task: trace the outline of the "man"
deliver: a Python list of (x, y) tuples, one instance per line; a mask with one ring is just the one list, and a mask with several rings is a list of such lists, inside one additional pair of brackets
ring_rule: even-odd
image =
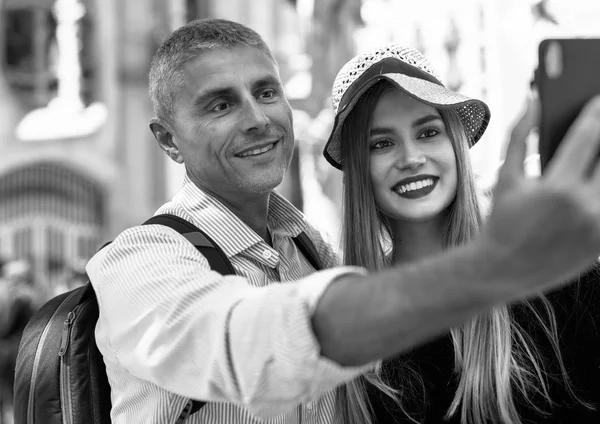
[(163, 226), (140, 226), (126, 230), (89, 262), (87, 269), (101, 308), (95, 336), (105, 360), (112, 393), (114, 423), (174, 423), (192, 398), (209, 402), (187, 421), (193, 423), (333, 423), (335, 387), (367, 370), (372, 362), (405, 351), (493, 306), (528, 297), (556, 286), (593, 264), (600, 250), (600, 175), (586, 173), (600, 141), (600, 101), (594, 102), (584, 113), (568, 137), (551, 170), (540, 180), (525, 180), (522, 173), (524, 140), (533, 116), (529, 111), (513, 133), (510, 148), (497, 185), (494, 210), (480, 237), (472, 243), (421, 262), (368, 275), (362, 268), (339, 267), (316, 273), (290, 239), (304, 230), (312, 239), (326, 267), (335, 266), (335, 255), (299, 212), (272, 190), (280, 183), (289, 164), (294, 142), (291, 110), (283, 92), (277, 65), (268, 47), (254, 31), (234, 22), (210, 19), (192, 22), (172, 33), (157, 52), (150, 69), (150, 92), (157, 116), (150, 126), (160, 146), (174, 161), (184, 164), (187, 172), (181, 191), (156, 213), (174, 213), (206, 231), (226, 253), (238, 275), (225, 277), (211, 270), (205, 258), (177, 232)]

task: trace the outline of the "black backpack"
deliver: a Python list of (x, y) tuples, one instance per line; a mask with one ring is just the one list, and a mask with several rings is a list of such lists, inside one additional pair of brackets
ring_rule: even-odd
[[(14, 424), (110, 424), (111, 401), (109, 385), (103, 360), (95, 342), (95, 327), (98, 317), (98, 307), (92, 286), (88, 281), (85, 285), (51, 299), (38, 310), (28, 323), (21, 338), (15, 374), (14, 395)], [(190, 223), (174, 215), (156, 215), (143, 224), (158, 224), (168, 226), (179, 232), (206, 257), (212, 269), (224, 275), (235, 274), (234, 269), (224, 253), (210, 237)], [(318, 270), (322, 268), (316, 249), (306, 234), (302, 233), (293, 240), (309, 262)], [(176, 422), (181, 423), (203, 406), (205, 402), (190, 400)]]

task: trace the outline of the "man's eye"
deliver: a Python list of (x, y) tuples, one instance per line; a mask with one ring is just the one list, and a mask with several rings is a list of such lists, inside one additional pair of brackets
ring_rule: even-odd
[(213, 107), (211, 110), (214, 111), (218, 112), (223, 111), (229, 108), (229, 103), (223, 102), (222, 102)]
[(275, 91), (271, 89), (268, 90), (266, 90), (261, 93), (261, 98), (265, 99), (269, 99), (275, 96)]

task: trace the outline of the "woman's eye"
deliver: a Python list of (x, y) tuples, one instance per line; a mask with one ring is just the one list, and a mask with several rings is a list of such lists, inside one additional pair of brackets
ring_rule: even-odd
[(434, 137), (440, 133), (437, 129), (431, 128), (424, 130), (419, 137), (420, 138), (429, 138)]
[(371, 149), (379, 149), (391, 146), (392, 144), (392, 142), (388, 140), (381, 140), (376, 142), (371, 145)]

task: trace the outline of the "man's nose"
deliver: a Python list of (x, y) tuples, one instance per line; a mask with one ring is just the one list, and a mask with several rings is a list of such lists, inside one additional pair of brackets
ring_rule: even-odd
[(269, 124), (269, 119), (265, 113), (262, 106), (256, 99), (252, 98), (245, 102), (243, 106), (243, 130), (246, 131), (263, 132), (268, 128)]

